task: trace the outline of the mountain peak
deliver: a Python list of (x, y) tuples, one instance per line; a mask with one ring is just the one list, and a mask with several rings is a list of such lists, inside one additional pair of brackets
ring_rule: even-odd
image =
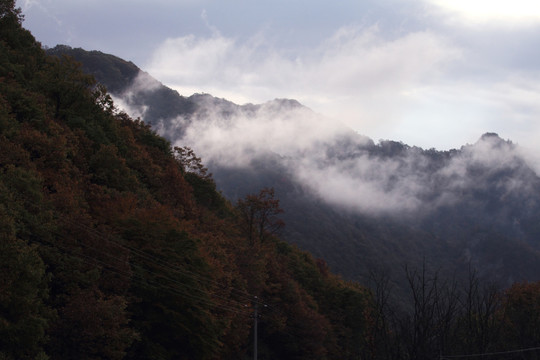
[(277, 98), (269, 102), (278, 105), (283, 108), (287, 108), (290, 109), (294, 108), (303, 107), (301, 103), (294, 99), (281, 98)]
[(481, 136), (480, 140), (498, 140), (503, 141), (503, 140), (497, 133), (491, 132), (486, 132)]
[(488, 144), (492, 148), (509, 147), (513, 147), (513, 145), (511, 141), (502, 139), (497, 133), (491, 132), (485, 132), (480, 138), (477, 142), (476, 144), (485, 143), (483, 144)]

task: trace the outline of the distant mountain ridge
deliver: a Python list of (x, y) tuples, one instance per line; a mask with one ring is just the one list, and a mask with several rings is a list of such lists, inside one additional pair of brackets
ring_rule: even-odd
[[(61, 46), (48, 50), (49, 54), (67, 54), (82, 62), (84, 70), (92, 74), (109, 89), (119, 104), (135, 113), (171, 142), (193, 147), (213, 174), (219, 189), (232, 200), (266, 187), (274, 187), (284, 209), (286, 226), (283, 238), (326, 260), (332, 269), (351, 279), (365, 281), (373, 268), (394, 274), (404, 265), (424, 262), (449, 274), (461, 274), (469, 265), (478, 269), (480, 275), (504, 285), (520, 280), (540, 280), (540, 179), (520, 155), (517, 146), (493, 133), (486, 133), (474, 144), (448, 151), (427, 150), (393, 141), (375, 142), (344, 127), (330, 128), (326, 121), (294, 100), (276, 100), (260, 105), (239, 105), (204, 93), (185, 97), (164, 86), (131, 63), (110, 55)], [(288, 133), (295, 133), (293, 141), (284, 141)], [(231, 140), (221, 143), (223, 136)]]
[(168, 139), (173, 139), (179, 136), (170, 126), (169, 121), (180, 116), (191, 117), (198, 113), (200, 118), (206, 116), (209, 109), (217, 110), (220, 116), (225, 118), (240, 111), (248, 116), (252, 115), (263, 106), (278, 109), (285, 109), (306, 108), (296, 100), (288, 99), (276, 99), (265, 104), (256, 105), (252, 104), (238, 105), (230, 101), (202, 93), (197, 93), (188, 97), (180, 95), (177, 91), (168, 88), (132, 63), (115, 56), (98, 51), (89, 51), (64, 45), (57, 45), (56, 47), (47, 49), (47, 54), (57, 56), (68, 55), (81, 63), (83, 71), (94, 76), (98, 82), (106, 86), (109, 92), (126, 107), (156, 129), (161, 129), (168, 134)]

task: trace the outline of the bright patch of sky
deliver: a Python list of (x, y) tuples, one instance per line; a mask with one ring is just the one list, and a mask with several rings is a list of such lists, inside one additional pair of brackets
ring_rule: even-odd
[(186, 95), (196, 92), (204, 92), (240, 103), (260, 103), (276, 98), (294, 98), (317, 112), (348, 125), (357, 131), (374, 139), (390, 139), (427, 148), (447, 149), (474, 142), (485, 132), (497, 132), (501, 137), (539, 150), (540, 126), (540, 4), (536, 1), (470, 0), (349, 0), (337, 2), (297, 0), (250, 1), (170, 0), (142, 1), (18, 0), (26, 19), (24, 24), (44, 46), (62, 44), (110, 53), (132, 61), (163, 83)]
[(446, 9), (457, 13), (468, 20), (479, 21), (491, 21), (496, 20), (510, 22), (539, 21), (540, 17), (540, 5), (537, 1), (525, 0), (514, 0), (510, 1), (506, 0), (431, 0), (432, 3)]

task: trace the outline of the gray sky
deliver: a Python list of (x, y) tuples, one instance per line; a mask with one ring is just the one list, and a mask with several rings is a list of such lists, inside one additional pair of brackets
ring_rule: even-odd
[(345, 0), (341, 1), (301, 0), (107, 0), (17, 0), (25, 15), (24, 25), (44, 46), (62, 44), (110, 53), (132, 61), (166, 85), (176, 89), (183, 95), (204, 92), (242, 104), (248, 102), (259, 103), (276, 98), (294, 98), (321, 114), (345, 123), (357, 131), (374, 139), (391, 139), (426, 148), (448, 149), (475, 142), (484, 132), (497, 132), (501, 137), (540, 151), (540, 100), (540, 2), (519, 0)]

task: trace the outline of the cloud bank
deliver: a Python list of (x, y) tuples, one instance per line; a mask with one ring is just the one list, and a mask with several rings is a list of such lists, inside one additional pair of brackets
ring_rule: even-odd
[(154, 53), (146, 68), (152, 74), (183, 94), (205, 92), (240, 103), (251, 102), (264, 102), (276, 97), (295, 98), (316, 111), (344, 121), (357, 130), (369, 134), (381, 124), (386, 124), (399, 118), (399, 113), (405, 111), (414, 92), (438, 81), (445, 68), (461, 57), (460, 50), (448, 42), (446, 38), (429, 31), (421, 31), (390, 36), (385, 35), (376, 24), (370, 27), (350, 26), (342, 27), (330, 37), (321, 41), (319, 46), (290, 49), (276, 47), (262, 32), (244, 41), (215, 33), (209, 37), (198, 37), (191, 35), (165, 40)]
[[(100, 0), (83, 2), (63, 0), (17, 0), (25, 13), (25, 24), (43, 44), (54, 46), (59, 43), (107, 52), (135, 62), (184, 95), (203, 92), (230, 99), (238, 103), (259, 103), (281, 97), (297, 99), (317, 112), (347, 123), (354, 129), (375, 139), (394, 139), (428, 148), (449, 149), (476, 140), (479, 134), (491, 131), (538, 150), (538, 115), (540, 72), (539, 58), (540, 8), (537, 2), (525, 0), (413, 0), (318, 2), (279, 2), (262, 0), (257, 2), (191, 0), (125, 1), (107, 2)], [(100, 18), (100, 25), (96, 27), (95, 18)]]
[[(177, 140), (177, 145), (187, 144), (195, 149), (207, 161), (230, 167), (244, 167), (249, 166), (250, 162), (269, 153), (278, 154), (283, 157), (302, 157), (330, 139), (348, 135), (353, 132), (342, 124), (333, 122), (292, 100), (278, 99), (259, 105), (247, 105), (240, 107), (226, 101), (215, 103), (215, 99), (208, 95), (200, 95), (195, 98), (200, 110), (187, 118), (181, 116), (171, 121), (173, 128), (184, 128), (184, 136)], [(367, 142), (368, 138), (362, 138)]]
[[(320, 113), (343, 122), (355, 130), (376, 139), (396, 139), (427, 148), (450, 149), (475, 140), (481, 133), (493, 131), (527, 146), (536, 147), (535, 138), (540, 132), (535, 119), (540, 109), (540, 71), (521, 69), (517, 58), (509, 58), (508, 41), (497, 32), (485, 34), (479, 30), (469, 31), (458, 29), (451, 35), (444, 35), (453, 28), (412, 31), (391, 31), (378, 25), (367, 26), (344, 26), (314, 46), (284, 48), (262, 31), (246, 39), (223, 36), (216, 28), (206, 37), (191, 35), (167, 39), (156, 49), (146, 67), (148, 71), (168, 85), (186, 95), (198, 92), (205, 92), (240, 103), (261, 103), (277, 97), (294, 98)], [(499, 36), (501, 43), (500, 49), (493, 47), (486, 49), (486, 36)], [(468, 40), (469, 46), (461, 45)]]
[[(184, 129), (184, 134), (174, 145), (192, 147), (205, 163), (227, 168), (250, 168), (253, 162), (264, 158), (271, 154), (278, 157), (294, 180), (328, 203), (360, 213), (396, 215), (429, 213), (441, 206), (451, 205), (476, 191), (493, 191), (502, 196), (530, 193), (531, 179), (534, 173), (523, 173), (524, 161), (520, 148), (494, 135), (486, 135), (474, 144), (463, 146), (460, 151), (446, 152), (432, 152), (394, 142), (384, 142), (376, 144), (369, 138), (359, 135), (341, 124), (337, 124), (294, 101), (286, 100), (276, 100), (260, 105), (239, 106), (207, 95), (195, 96), (199, 109), (195, 114), (174, 119), (168, 127)], [(498, 176), (510, 171), (511, 176)]]
[[(330, 114), (327, 119), (301, 107), (285, 107), (278, 100), (259, 106), (232, 107), (227, 110), (217, 104), (203, 104), (205, 97), (200, 97), (200, 112), (175, 119), (172, 128), (184, 128), (184, 134), (178, 145), (190, 145), (207, 162), (236, 167), (248, 166), (252, 160), (271, 152), (281, 156), (295, 178), (327, 201), (358, 211), (374, 213), (400, 213), (432, 209), (450, 204), (463, 193), (484, 183), (470, 174), (481, 167), (486, 175), (519, 165), (522, 156), (514, 146), (502, 146), (492, 137), (486, 137), (452, 157), (442, 156), (436, 161), (420, 149), (408, 148), (396, 156), (386, 157), (375, 154), (382, 149), (363, 137), (353, 141), (353, 151), (338, 160), (329, 155), (328, 150), (336, 151), (344, 140), (356, 137), (343, 127), (335, 124), (339, 120), (362, 134), (383, 134), (380, 138), (402, 139), (399, 135), (406, 134), (408, 139), (419, 139), (427, 135), (436, 138), (435, 148), (448, 148), (452, 140), (463, 144), (463, 133), (468, 134), (467, 142), (474, 142), (482, 133), (493, 131), (527, 145), (535, 145), (540, 126), (535, 119), (540, 110), (540, 71), (522, 70), (512, 58), (491, 60), (486, 53), (475, 48), (486, 33), (468, 33), (462, 29), (455, 36), (445, 35), (441, 27), (456, 26), (442, 20), (440, 27), (428, 30), (385, 31), (379, 26), (344, 26), (315, 46), (283, 48), (263, 32), (242, 39), (223, 35), (214, 26), (209, 36), (187, 35), (168, 39), (159, 45), (145, 69), (184, 95), (203, 91), (241, 103), (265, 101), (276, 96), (297, 99), (319, 113)], [(527, 182), (503, 178), (494, 186), (505, 194), (524, 190)], [(450, 13), (448, 2), (430, 1)], [(504, 53), (504, 46), (489, 55), (495, 58)], [(471, 34), (470, 44), (464, 47), (462, 39)], [(423, 141), (413, 141), (408, 144), (424, 146)], [(474, 14), (472, 9), (461, 10)]]

